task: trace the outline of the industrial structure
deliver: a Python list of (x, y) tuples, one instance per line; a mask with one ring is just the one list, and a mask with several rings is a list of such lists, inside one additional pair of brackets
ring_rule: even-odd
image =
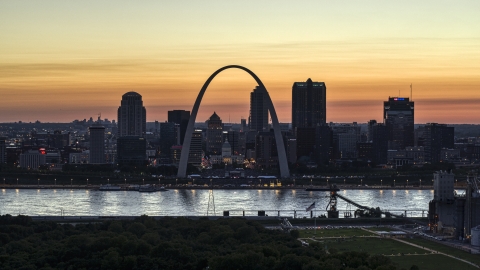
[(454, 179), (455, 175), (452, 172), (440, 171), (434, 174), (434, 198), (429, 204), (429, 220), (430, 226), (434, 231), (443, 233), (463, 239), (467, 239), (471, 238), (473, 243), (474, 228), (480, 226), (480, 200), (479, 181), (476, 175), (472, 172), (467, 179), (467, 185), (465, 193), (457, 194), (454, 189)]

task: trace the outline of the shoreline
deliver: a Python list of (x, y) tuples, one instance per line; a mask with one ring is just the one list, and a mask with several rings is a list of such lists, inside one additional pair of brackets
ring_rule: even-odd
[[(268, 187), (262, 186), (240, 187), (222, 187), (216, 186), (212, 187), (208, 186), (195, 186), (165, 186), (167, 191), (176, 189), (181, 190), (211, 190), (209, 189), (218, 190), (304, 190), (308, 188), (315, 188), (326, 189), (329, 187), (323, 186), (286, 186)], [(67, 189), (99, 190), (100, 185), (0, 185), (0, 189)], [(406, 187), (404, 186), (400, 187), (378, 186), (337, 186), (338, 189), (343, 190), (433, 190), (433, 186), (424, 186), (420, 187), (416, 186)], [(137, 191), (127, 187), (130, 185), (119, 185), (122, 190), (103, 190), (106, 191)], [(463, 187), (455, 187), (458, 189), (463, 189)], [(308, 191), (311, 192), (320, 192), (318, 191)], [(319, 191), (322, 192), (329, 192), (328, 191)]]

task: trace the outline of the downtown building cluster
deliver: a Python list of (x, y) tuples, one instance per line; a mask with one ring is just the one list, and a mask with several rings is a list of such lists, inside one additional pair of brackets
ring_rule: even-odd
[[(280, 123), (288, 163), (313, 168), (320, 166), (337, 166), (342, 168), (354, 166), (365, 166), (379, 168), (394, 168), (407, 165), (420, 166), (429, 163), (448, 162), (460, 164), (480, 161), (480, 146), (476, 138), (455, 139), (453, 127), (444, 124), (430, 123), (415, 126), (415, 103), (407, 97), (389, 97), (383, 104), (383, 119), (372, 120), (365, 124), (351, 123), (327, 123), (326, 83), (309, 80), (302, 82), (294, 82), (292, 88), (292, 123)], [(104, 164), (118, 166), (178, 166), (188, 123), (190, 119), (190, 112), (185, 110), (168, 110), (168, 121), (147, 123), (147, 110), (143, 105), (142, 96), (134, 91), (123, 94), (118, 110), (117, 121), (104, 119), (76, 121), (68, 124), (32, 123), (16, 123), (0, 128), (0, 163), (9, 163), (15, 166), (33, 170), (44, 168), (61, 170), (64, 164)], [(229, 167), (262, 170), (274, 170), (278, 168), (278, 157), (275, 137), (270, 122), (265, 89), (256, 86), (250, 94), (250, 109), (248, 119), (241, 119), (239, 123), (227, 123), (215, 112), (204, 122), (195, 123), (188, 163), (200, 169), (223, 168)]]

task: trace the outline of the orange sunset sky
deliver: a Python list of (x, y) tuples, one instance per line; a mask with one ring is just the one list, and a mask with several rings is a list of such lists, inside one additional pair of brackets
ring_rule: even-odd
[[(291, 122), (291, 88), (294, 81), (324, 81), (327, 86), (327, 122), (365, 122), (371, 119), (382, 120), (383, 101), (390, 96), (409, 96), (412, 82), (416, 123), (436, 122), (443, 123), (480, 123), (480, 1), (258, 1), (0, 1), (0, 122), (28, 121), (63, 122), (92, 117), (102, 114), (102, 118), (114, 119), (123, 93), (133, 90), (141, 94), (147, 110), (147, 121), (166, 121), (168, 110), (177, 109), (191, 110), (197, 94), (205, 81), (217, 68), (232, 64), (243, 65), (256, 73), (267, 87), (281, 122)], [(216, 77), (204, 97), (197, 121), (205, 121), (215, 110), (225, 122), (240, 122), (240, 118), (248, 118), (249, 94), (256, 84), (244, 71), (228, 69)]]

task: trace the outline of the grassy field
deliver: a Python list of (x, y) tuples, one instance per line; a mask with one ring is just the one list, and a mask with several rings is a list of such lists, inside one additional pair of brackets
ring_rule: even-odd
[[(396, 264), (399, 269), (408, 269), (413, 265), (417, 265), (421, 270), (463, 269), (461, 270), (479, 269), (472, 266), (452, 258), (447, 257), (443, 255), (434, 254), (421, 248), (414, 247), (388, 238), (362, 237), (361, 236), (373, 235), (358, 228), (357, 228), (351, 229), (324, 229), (318, 230), (315, 239), (321, 243), (328, 250), (335, 250), (339, 252), (354, 251), (364, 251), (373, 254), (386, 255)], [(475, 255), (459, 250), (423, 239), (401, 239), (415, 244), (464, 259), (480, 265), (480, 255)], [(300, 237), (309, 238), (314, 235), (314, 230), (300, 230)], [(344, 239), (331, 239), (322, 237), (341, 237), (348, 237)], [(375, 230), (383, 230), (387, 231), (386, 228), (378, 228)]]
[(311, 237), (315, 235), (317, 237), (315, 238), (332, 237), (349, 237), (358, 236), (356, 237), (375, 235), (371, 233), (358, 228), (346, 229), (342, 228), (340, 229), (317, 229), (315, 234), (315, 230), (300, 230), (300, 237), (302, 238)]
[(477, 264), (478, 265), (480, 265), (480, 255), (471, 254), (464, 251), (460, 250), (437, 243), (425, 239), (419, 238), (416, 238), (412, 239), (403, 239), (406, 241), (428, 248), (454, 256), (464, 259)]
[(430, 253), (418, 248), (400, 243), (391, 239), (381, 238), (371, 238), (367, 237), (363, 238), (356, 237), (342, 240), (332, 239), (325, 239), (323, 242), (327, 249), (335, 249), (340, 252), (351, 251), (356, 251), (360, 252), (363, 251), (367, 252), (371, 254), (388, 255), (411, 254), (421, 254)]
[(451, 258), (442, 255), (432, 254), (431, 255), (411, 256), (405, 256), (389, 257), (396, 265), (398, 269), (410, 269), (411, 265), (416, 265), (422, 270), (452, 270), (456, 269), (467, 270), (478, 270), (478, 268)]

